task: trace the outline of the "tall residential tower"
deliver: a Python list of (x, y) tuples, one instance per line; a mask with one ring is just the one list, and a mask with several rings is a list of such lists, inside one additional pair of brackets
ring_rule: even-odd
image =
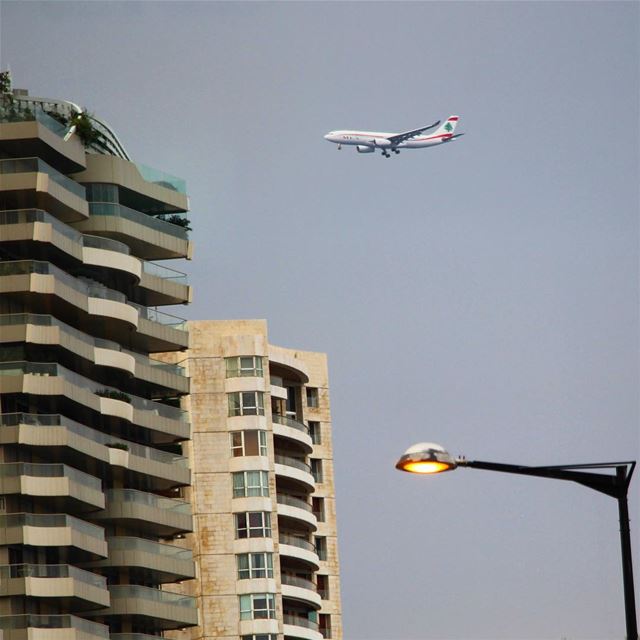
[(189, 438), (190, 426), (178, 400), (190, 390), (183, 368), (154, 359), (154, 353), (185, 350), (188, 334), (182, 320), (158, 308), (188, 302), (191, 293), (183, 274), (161, 264), (163, 260), (189, 257), (185, 212), (189, 206), (183, 181), (132, 162), (111, 128), (69, 102), (29, 97), (24, 91), (11, 92), (7, 74), (2, 74), (0, 90), (0, 636), (7, 640), (152, 640), (168, 630), (185, 628), (198, 623), (195, 599), (178, 593), (173, 583), (194, 577), (193, 556), (172, 540), (192, 530), (191, 506), (181, 495), (190, 482), (190, 470), (179, 445)]
[(194, 535), (187, 535), (186, 546), (192, 550), (198, 566), (198, 578), (183, 585), (184, 592), (197, 597), (202, 621), (198, 628), (170, 634), (172, 638), (207, 640), (313, 640), (342, 639), (339, 573), (337, 548), (331, 424), (326, 355), (269, 345), (266, 322), (258, 320), (240, 321), (201, 321), (189, 323), (190, 346), (185, 364), (191, 378), (191, 395), (186, 398), (191, 414), (193, 433), (189, 447), (193, 478), (191, 502), (194, 510)]

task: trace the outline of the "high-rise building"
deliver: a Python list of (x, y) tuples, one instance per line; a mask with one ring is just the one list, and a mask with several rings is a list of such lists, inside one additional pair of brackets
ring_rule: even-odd
[(190, 257), (185, 216), (188, 204), (183, 181), (133, 162), (109, 126), (69, 102), (29, 97), (24, 91), (11, 92), (7, 73), (0, 76), (0, 637), (7, 640), (149, 640), (198, 623), (196, 599), (179, 593), (174, 583), (195, 576), (192, 554), (173, 541), (192, 530), (191, 507), (182, 494), (191, 481), (188, 461), (180, 448), (191, 432), (186, 413), (178, 404), (189, 388), (183, 368), (155, 359), (153, 353), (180, 351), (188, 346), (184, 321), (157, 308), (188, 302), (191, 293), (182, 273), (161, 264), (163, 260)]
[(193, 551), (198, 567), (197, 579), (183, 583), (183, 592), (199, 599), (200, 626), (168, 634), (171, 638), (207, 640), (317, 640), (342, 638), (339, 572), (337, 547), (331, 423), (326, 355), (283, 348), (269, 344), (265, 320), (189, 322), (190, 346), (185, 364), (191, 379), (191, 395), (185, 398), (192, 418), (192, 440), (187, 444), (193, 475), (191, 501), (194, 512), (194, 534), (186, 536), (185, 545)]

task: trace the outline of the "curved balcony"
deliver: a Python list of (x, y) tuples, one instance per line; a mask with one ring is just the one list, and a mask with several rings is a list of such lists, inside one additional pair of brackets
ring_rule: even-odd
[(308, 364), (295, 357), (295, 351), (293, 350), (273, 345), (269, 345), (269, 349), (268, 354), (271, 365), (275, 365), (280, 373), (291, 379), (304, 384), (309, 381), (309, 377)]
[(145, 260), (157, 260), (177, 258), (190, 258), (192, 250), (186, 229), (180, 226), (116, 203), (100, 202), (91, 202), (89, 206), (90, 217), (76, 226), (82, 232), (114, 238), (126, 244), (130, 247), (133, 254)]
[(276, 414), (272, 414), (273, 431), (274, 435), (293, 441), (299, 445), (307, 453), (313, 452), (313, 446), (309, 431), (308, 426), (303, 423), (286, 416)]
[(198, 615), (195, 598), (149, 587), (134, 585), (110, 585), (109, 590), (112, 602), (108, 609), (90, 613), (86, 615), (105, 617), (124, 616), (136, 620), (141, 624), (152, 624), (154, 627), (167, 630), (198, 625)]
[(6, 116), (0, 117), (1, 129), (0, 137), (2, 149), (9, 156), (14, 157), (24, 155), (41, 158), (51, 165), (55, 166), (64, 172), (81, 171), (86, 165), (84, 147), (77, 136), (72, 136), (68, 141), (64, 140), (68, 128), (44, 112), (42, 108), (36, 106), (30, 102), (14, 97), (13, 104), (14, 112), (9, 120)]
[(100, 527), (66, 514), (47, 514), (14, 513), (10, 514), (0, 514), (0, 545), (21, 545), (40, 547), (74, 547), (75, 556), (83, 556), (87, 559), (107, 556), (107, 546), (104, 536), (104, 529)]
[(188, 439), (190, 428), (186, 421), (187, 413), (181, 409), (150, 400), (128, 395), (114, 388), (105, 387), (90, 379), (75, 373), (55, 363), (37, 363), (20, 361), (0, 363), (0, 390), (4, 393), (25, 393), (43, 396), (63, 396), (101, 414), (111, 416), (163, 434), (168, 434), (178, 439)]
[(282, 517), (294, 519), (305, 526), (305, 528), (314, 531), (317, 529), (317, 520), (315, 515), (313, 514), (311, 505), (299, 498), (285, 494), (277, 493), (277, 513), (279, 518)]
[(191, 507), (190, 503), (175, 499), (168, 498), (151, 493), (130, 489), (110, 489), (105, 492), (107, 505), (105, 510), (91, 514), (92, 520), (113, 522), (131, 526), (142, 532), (161, 537), (167, 537), (193, 531)]
[(317, 623), (302, 616), (288, 614), (284, 614), (283, 619), (283, 630), (285, 638), (290, 637), (300, 638), (304, 640), (323, 640), (323, 636), (319, 631), (319, 627)]
[(153, 262), (145, 261), (142, 264), (142, 271), (139, 289), (141, 296), (140, 302), (147, 306), (169, 305), (176, 304), (186, 304), (191, 302), (191, 289), (188, 285), (186, 275), (181, 272)]
[(107, 559), (85, 565), (87, 567), (101, 569), (127, 567), (131, 574), (144, 581), (155, 583), (166, 583), (195, 578), (195, 567), (191, 551), (185, 548), (156, 542), (136, 537), (124, 536), (107, 538), (109, 555)]
[(185, 319), (134, 303), (129, 303), (139, 312), (138, 323), (138, 341), (141, 349), (150, 352), (175, 351), (188, 346), (188, 333)]
[(313, 571), (319, 570), (319, 561), (314, 545), (306, 539), (291, 535), (281, 533), (279, 536), (279, 553), (282, 558), (288, 557), (304, 563)]
[(0, 189), (3, 195), (4, 207), (8, 209), (19, 208), (24, 205), (49, 211), (65, 221), (85, 220), (89, 214), (85, 188), (55, 169), (39, 158), (30, 158), (13, 158), (0, 160), (0, 173), (2, 177)]
[(92, 468), (89, 459), (122, 467), (130, 473), (143, 475), (150, 488), (159, 490), (188, 485), (190, 480), (190, 474), (187, 457), (182, 456), (118, 438), (83, 425), (59, 414), (36, 414), (13, 413), (0, 415), (0, 444), (18, 444), (22, 446), (47, 447), (47, 454), (52, 454), (58, 459), (69, 461), (74, 467), (81, 466)]
[(294, 600), (299, 601), (306, 605), (311, 605), (313, 608), (320, 609), (321, 605), (321, 598), (317, 591), (316, 585), (310, 580), (293, 575), (281, 573), (282, 597)]
[(105, 318), (109, 320), (109, 330), (111, 335), (124, 341), (138, 325), (138, 311), (132, 306), (128, 304), (125, 295), (96, 283), (88, 283), (76, 278), (49, 262), (30, 260), (0, 262), (0, 291), (20, 303), (26, 305), (35, 312), (49, 310), (51, 302), (49, 298), (56, 298), (60, 311), (69, 317), (77, 318), (78, 310), (89, 316), (84, 324), (98, 324), (103, 327)]
[(106, 579), (98, 575), (67, 564), (16, 564), (0, 566), (0, 596), (21, 596), (41, 598), (55, 598), (56, 604), (76, 610), (94, 609), (109, 606), (109, 600)]
[(296, 484), (300, 484), (307, 491), (313, 492), (315, 487), (315, 481), (311, 471), (310, 465), (303, 461), (296, 458), (275, 454), (275, 472), (277, 476), (281, 476), (293, 480)]
[(0, 342), (25, 342), (44, 345), (53, 344), (58, 345), (67, 351), (98, 366), (117, 368), (130, 374), (146, 382), (154, 389), (171, 393), (189, 393), (189, 380), (183, 367), (151, 358), (139, 353), (127, 350), (114, 341), (96, 338), (69, 325), (48, 314), (23, 314), (0, 314)]
[(52, 640), (62, 638), (76, 640), (110, 640), (109, 629), (107, 625), (97, 623), (72, 615), (21, 614), (16, 615), (0, 616), (0, 636), (4, 640)]
[(45, 498), (49, 507), (58, 510), (75, 510), (88, 511), (105, 508), (105, 499), (102, 490), (102, 483), (98, 478), (63, 464), (18, 463), (0, 463), (0, 494), (10, 495), (15, 494), (27, 495), (36, 498)]

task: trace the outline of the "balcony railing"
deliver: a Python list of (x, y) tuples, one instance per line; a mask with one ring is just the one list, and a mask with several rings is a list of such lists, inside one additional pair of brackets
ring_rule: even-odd
[(273, 414), (272, 417), (273, 422), (294, 428), (308, 434), (309, 432), (308, 426), (290, 417), (277, 414)]
[(82, 237), (82, 245), (88, 248), (94, 248), (114, 251), (128, 255), (130, 255), (130, 249), (126, 244), (112, 239), (99, 236), (84, 234)]
[(184, 273), (150, 261), (143, 261), (143, 271), (148, 274), (154, 276), (164, 279), (171, 280), (181, 284), (187, 284), (187, 275)]
[(89, 621), (85, 619), (71, 615), (18, 614), (19, 615), (0, 616), (0, 629), (5, 630), (10, 630), (34, 628), (39, 629), (74, 629), (92, 636), (109, 640), (109, 626)]
[(134, 585), (113, 585), (108, 588), (113, 599), (127, 599), (131, 598), (142, 599), (162, 603), (171, 606), (177, 606), (191, 609), (196, 607), (196, 599), (193, 597), (144, 586)]
[(140, 163), (134, 163), (145, 181), (161, 186), (180, 193), (186, 196), (186, 182), (182, 179), (167, 173)]
[(42, 124), (48, 129), (60, 137), (63, 138), (67, 131), (67, 126), (61, 123), (43, 111), (40, 107), (36, 107), (33, 103), (18, 100), (14, 97), (12, 105), (8, 108), (6, 106), (0, 110), (0, 122), (5, 123), (32, 121), (36, 121)]
[(56, 170), (41, 159), (33, 157), (31, 158), (5, 159), (0, 160), (0, 175), (37, 172), (46, 174), (56, 183), (84, 200), (86, 199), (86, 191), (84, 187)]
[(119, 502), (129, 502), (186, 515), (191, 515), (191, 503), (176, 499), (168, 498), (154, 494), (132, 489), (110, 489), (105, 492), (107, 506)]
[(281, 583), (287, 585), (298, 587), (317, 592), (317, 588), (314, 582), (308, 579), (303, 578), (293, 575), (282, 573), (281, 576)]
[[(17, 362), (6, 362), (0, 363), (0, 375), (8, 376), (26, 374), (45, 376), (57, 376), (69, 383), (96, 394), (100, 391), (105, 391), (121, 393), (118, 389), (107, 387), (67, 369), (55, 363), (39, 363), (21, 361)], [(129, 396), (130, 403), (135, 410), (153, 413), (162, 417), (173, 420), (184, 422), (188, 420), (187, 412), (179, 408), (135, 396)]]
[(311, 505), (299, 498), (292, 496), (281, 494), (277, 494), (277, 503), (302, 509), (311, 513), (312, 509)]
[(280, 534), (278, 543), (298, 547), (314, 553), (316, 552), (315, 546), (309, 541), (299, 537), (291, 535), (285, 534)]
[(313, 630), (318, 631), (319, 628), (317, 623), (304, 617), (295, 615), (287, 614), (283, 614), (283, 620), (284, 624), (291, 625), (303, 627)]
[(89, 210), (91, 215), (117, 217), (122, 218), (160, 232), (165, 233), (184, 240), (188, 240), (188, 233), (186, 229), (180, 226), (154, 217), (116, 203), (102, 202), (89, 202)]
[(160, 543), (140, 538), (127, 536), (118, 536), (107, 539), (110, 553), (117, 550), (121, 551), (134, 550), (177, 560), (184, 561), (193, 561), (192, 551), (181, 547)]
[(21, 476), (54, 478), (52, 477), (65, 477), (76, 483), (98, 492), (102, 492), (102, 483), (100, 479), (71, 467), (64, 464), (56, 463), (33, 463), (13, 462), (11, 463), (0, 463), (0, 477), (16, 477)]
[(70, 578), (91, 586), (102, 589), (107, 589), (107, 579), (89, 571), (83, 570), (71, 565), (65, 564), (16, 564), (0, 566), (0, 579), (33, 577), (36, 578)]
[(81, 424), (59, 414), (42, 414), (9, 413), (0, 415), (0, 426), (16, 426), (22, 424), (40, 427), (44, 429), (54, 427), (63, 426), (75, 435), (85, 438), (103, 445), (109, 445), (116, 444), (127, 451), (132, 455), (162, 463), (174, 465), (184, 468), (188, 467), (188, 458), (182, 456), (118, 438)]
[(104, 542), (104, 529), (100, 527), (66, 514), (43, 514), (21, 513), (13, 513), (11, 514), (0, 514), (0, 528), (12, 528), (26, 526), (41, 527), (45, 528), (50, 527), (58, 528), (63, 527), (69, 527), (81, 533), (97, 539)]
[(17, 210), (7, 210), (0, 212), (0, 225), (23, 224), (39, 222), (47, 223), (52, 225), (56, 231), (74, 241), (79, 242), (82, 234), (71, 227), (59, 221), (58, 219), (46, 212), (38, 209), (19, 209)]
[(306, 472), (311, 474), (311, 467), (305, 462), (296, 458), (290, 457), (289, 456), (275, 455), (274, 459), (275, 463), (295, 468)]

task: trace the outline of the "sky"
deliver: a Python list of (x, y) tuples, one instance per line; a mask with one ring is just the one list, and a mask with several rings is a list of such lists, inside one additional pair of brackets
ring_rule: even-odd
[[(613, 499), (570, 483), (467, 469), (428, 478), (397, 472), (393, 464), (411, 443), (430, 440), (470, 459), (537, 465), (629, 460), (639, 458), (639, 347), (640, 3), (633, 2), (0, 2), (0, 66), (11, 68), (14, 84), (35, 95), (71, 99), (111, 124), (133, 158), (188, 180), (195, 258), (173, 265), (189, 274), (195, 303), (173, 312), (191, 319), (268, 318), (271, 343), (329, 354), (345, 640), (614, 640), (625, 636), (617, 504)], [(385, 158), (331, 145), (321, 136), (333, 129), (405, 131), (451, 115), (459, 115), (464, 137), (452, 144)], [(640, 589), (640, 477), (634, 477), (629, 497), (637, 593)]]

